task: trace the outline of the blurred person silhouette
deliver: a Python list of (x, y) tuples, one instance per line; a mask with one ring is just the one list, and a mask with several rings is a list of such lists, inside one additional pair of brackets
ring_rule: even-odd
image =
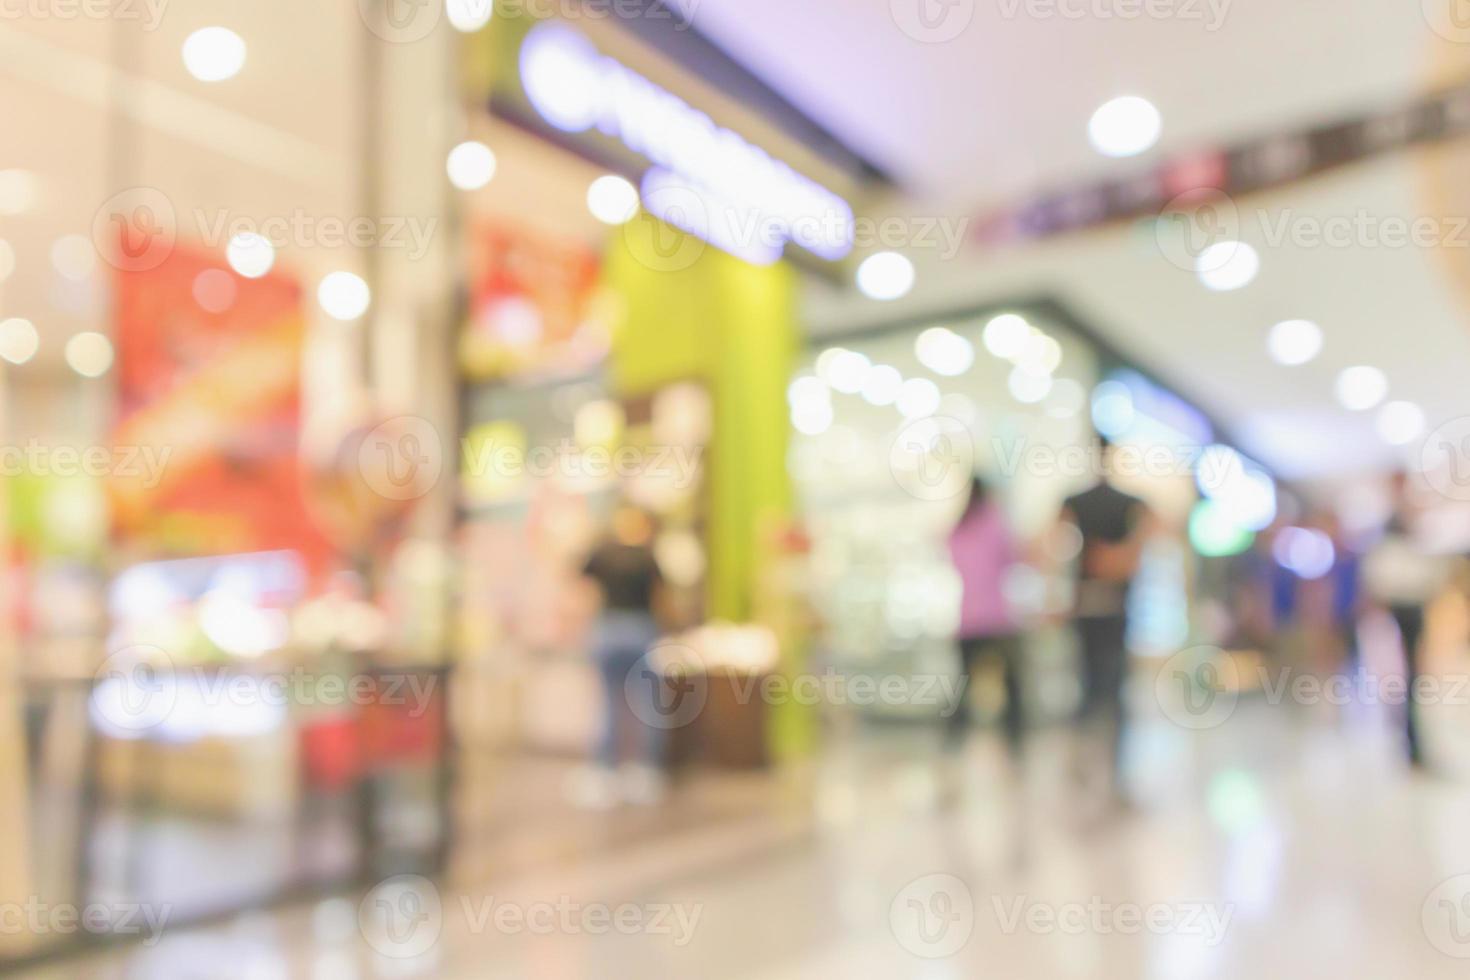
[[(1128, 668), (1127, 638), (1129, 591), (1140, 566), (1145, 545), (1156, 529), (1156, 518), (1143, 500), (1118, 490), (1112, 483), (1115, 448), (1101, 433), (1097, 437), (1099, 480), (1089, 489), (1064, 500), (1060, 517), (1061, 524), (1075, 527), (1083, 542), (1075, 567), (1073, 622), (1081, 649), (1083, 694), (1078, 716), (1080, 731), (1106, 752), (1109, 800), (1116, 805), (1127, 805), (1121, 770), (1121, 751), (1126, 722), (1123, 690)], [(1088, 776), (1079, 754), (1079, 780)]]
[(1290, 592), (1283, 596), (1278, 589), (1280, 568), (1272, 554), (1272, 532), (1268, 529), (1256, 535), (1250, 547), (1228, 563), (1227, 584), (1232, 625), (1231, 641), (1234, 646), (1258, 651), (1267, 656), (1279, 656), (1278, 640), (1282, 623), (1290, 616)]
[(1358, 629), (1361, 616), (1363, 595), (1362, 580), (1362, 557), (1354, 542), (1350, 540), (1335, 514), (1327, 512), (1320, 517), (1318, 523), (1321, 529), (1332, 541), (1334, 556), (1329, 578), (1331, 588), (1330, 623), (1333, 633), (1334, 652), (1344, 673), (1355, 678), (1361, 673), (1361, 662)]
[(1425, 764), (1420, 725), (1420, 707), (1416, 694), (1422, 661), (1422, 644), (1428, 604), (1446, 589), (1452, 576), (1452, 560), (1447, 556), (1435, 555), (1425, 546), (1422, 535), (1416, 533), (1419, 515), (1408, 493), (1408, 476), (1402, 472), (1395, 474), (1392, 485), (1394, 508), (1382, 534), (1364, 560), (1363, 577), (1367, 593), (1373, 601), (1387, 610), (1397, 625), (1405, 664), (1406, 697), (1402, 719), (1409, 762), (1412, 767), (1423, 769)]
[(960, 698), (947, 722), (946, 741), (951, 751), (960, 749), (971, 724), (973, 682), (981, 660), (994, 660), (1002, 672), (1005, 700), (1002, 727), (1012, 759), (1020, 755), (1025, 724), (1019, 635), (1005, 590), (1007, 576), (1017, 561), (1017, 551), (1005, 513), (988, 486), (979, 476), (972, 479), (965, 507), (948, 539), (949, 554), (962, 585), (958, 639), (961, 668)]
[[(665, 731), (648, 721), (658, 714), (656, 680), (639, 675), (651, 669), (647, 657), (661, 634), (657, 612), (661, 601), (662, 577), (653, 553), (654, 519), (644, 510), (624, 503), (613, 514), (610, 535), (593, 549), (583, 568), (583, 575), (596, 586), (601, 602), (591, 630), (592, 655), (600, 675), (605, 715), (596, 747), (594, 767), (583, 775), (574, 791), (579, 803), (594, 808), (607, 808), (622, 800), (649, 805), (663, 797)], [(637, 757), (618, 768), (625, 736), (637, 741)]]

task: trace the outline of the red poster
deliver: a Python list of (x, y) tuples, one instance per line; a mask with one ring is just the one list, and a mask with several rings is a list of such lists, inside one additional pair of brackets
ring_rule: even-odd
[(598, 255), (579, 240), (560, 240), (501, 225), (482, 225), (470, 233), (468, 255), (471, 286), (471, 309), (459, 351), (465, 373), (477, 378), (544, 373), (577, 373), (593, 367), (606, 354), (611, 316), (605, 295), (599, 292), (600, 261)]
[(179, 245), (162, 264), (149, 270), (120, 272), (116, 292), (118, 419), (114, 440), (121, 459), (151, 453), (154, 466), (129, 468), (120, 465), (110, 484), (116, 534), (121, 545), (142, 557), (225, 554), (280, 549), (297, 550), (314, 569), (331, 557), (331, 549), (308, 515), (299, 457), (301, 364), (304, 333), (301, 290), (293, 279), (277, 272), (252, 280), (237, 275), (213, 252)]

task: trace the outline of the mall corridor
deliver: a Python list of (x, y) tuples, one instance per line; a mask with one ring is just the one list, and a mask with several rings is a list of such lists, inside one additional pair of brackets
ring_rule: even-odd
[(0, 976), (34, 980), (577, 980), (843, 977), (1026, 980), (1450, 980), (1470, 968), (1470, 131), (1470, 0), (120, 0), (0, 0)]
[[(1061, 976), (1177, 980), (1232, 976), (1323, 978), (1458, 978), (1469, 950), (1470, 844), (1463, 831), (1470, 798), (1466, 704), (1433, 712), (1429, 740), (1460, 769), (1431, 777), (1406, 773), (1379, 711), (1296, 711), (1259, 702), (1242, 703), (1231, 719), (1203, 733), (1185, 732), (1158, 714), (1141, 722), (1128, 754), (1137, 803), (1125, 813), (1092, 814), (1062, 760), (1061, 731), (1040, 736), (1023, 777), (1012, 771), (998, 740), (982, 735), (967, 744), (953, 796), (936, 741), (925, 732), (861, 734), (835, 744), (800, 786), (771, 786), (774, 777), (681, 788), (671, 807), (637, 832), (563, 822), (560, 845), (510, 874), (439, 884), (392, 881), (369, 892), (239, 917), (212, 927), (168, 935), (151, 948), (122, 950), (16, 974), (25, 980), (102, 980), (161, 977), (255, 980), (284, 978), (698, 976), (727, 978)], [(373, 904), (385, 901), (400, 928), (380, 930)], [(679, 815), (702, 807), (704, 818), (692, 823)]]

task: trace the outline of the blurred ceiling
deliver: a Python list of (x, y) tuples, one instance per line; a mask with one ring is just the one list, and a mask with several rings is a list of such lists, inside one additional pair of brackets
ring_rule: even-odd
[[(1061, 0), (1056, 4), (1009, 0), (906, 0), (788, 4), (770, 0), (701, 0), (693, 22), (834, 132), (892, 172), (908, 192), (892, 209), (908, 216), (962, 219), (1061, 185), (1130, 175), (1168, 156), (1396, 104), (1470, 70), (1470, 30), (1448, 40), (1430, 26), (1435, 0), (1400, 4), (1344, 4), (1323, 0), (1228, 0), (1162, 4), (1174, 17), (1032, 16), (1027, 11), (1120, 12), (1140, 7), (1116, 0)], [(949, 258), (928, 247), (907, 250), (919, 268), (919, 285), (905, 300), (883, 305), (818, 283), (811, 286), (809, 316), (816, 334), (1040, 293), (1057, 295), (1115, 344), (1220, 418), (1250, 451), (1283, 475), (1303, 480), (1391, 467), (1420, 447), (1392, 448), (1376, 434), (1373, 412), (1349, 413), (1334, 400), (1333, 383), (1338, 370), (1358, 363), (1378, 366), (1390, 377), (1390, 397), (1422, 405), (1431, 426), (1470, 412), (1470, 341), (1454, 278), (1470, 241), (1439, 248), (1304, 247), (1276, 239), (1284, 216), (1293, 230), (1324, 219), (1445, 217), (1446, 235), (1455, 225), (1445, 186), (1453, 169), (1429, 150), (1380, 158), (1301, 185), (1239, 201), (1242, 238), (1261, 253), (1261, 275), (1238, 292), (1212, 292), (1167, 257), (1148, 229), (1117, 227), (1002, 250), (970, 245)], [(1099, 104), (1122, 93), (1146, 96), (1163, 114), (1163, 134), (1157, 146), (1136, 159), (1108, 160), (1089, 146), (1086, 123)], [(1315, 320), (1327, 335), (1322, 356), (1304, 367), (1282, 368), (1268, 358), (1264, 338), (1271, 324), (1294, 317)], [(926, 23), (953, 39), (937, 44), (915, 39)], [(927, 4), (928, 22), (914, 17)]]
[[(897, 177), (903, 194), (879, 205), (897, 214), (957, 221), (1060, 184), (1136, 172), (1170, 154), (1396, 103), (1470, 66), (1470, 45), (1449, 43), (1432, 29), (1424, 11), (1439, 2), (1347, 4), (1322, 0), (1153, 0), (1178, 15), (1160, 19), (1096, 16), (1138, 8), (1129, 0), (863, 0), (670, 0), (704, 33), (847, 142)], [(1054, 293), (1118, 345), (1228, 423), (1249, 449), (1286, 476), (1315, 477), (1389, 465), (1401, 454), (1376, 436), (1371, 415), (1341, 410), (1331, 394), (1335, 371), (1358, 362), (1377, 365), (1389, 374), (1393, 397), (1417, 401), (1433, 424), (1470, 411), (1464, 378), (1470, 355), (1454, 273), (1467, 249), (1305, 248), (1268, 241), (1270, 226), (1284, 210), (1304, 219), (1367, 213), (1383, 217), (1470, 212), (1453, 194), (1465, 161), (1459, 149), (1388, 157), (1242, 203), (1242, 236), (1262, 253), (1261, 276), (1240, 292), (1212, 293), (1163, 256), (1150, 236), (1122, 227), (1008, 249), (913, 250), (920, 286), (897, 304), (874, 304), (850, 289), (813, 281), (807, 310), (815, 334), (1035, 293)], [(34, 376), (59, 371), (65, 338), (106, 323), (105, 289), (63, 281), (50, 266), (50, 245), (63, 234), (87, 234), (109, 188), (138, 182), (163, 187), (190, 222), (197, 208), (267, 216), (298, 205), (318, 215), (351, 214), (357, 206), (361, 117), (352, 107), (364, 29), (354, 5), (202, 0), (166, 7), (155, 29), (123, 34), (109, 21), (0, 19), (0, 106), (10, 137), (0, 144), (0, 169), (23, 168), (40, 176), (36, 208), (0, 218), (0, 233), (17, 252), (17, 272), (0, 289), (0, 316), (27, 315), (42, 331)], [(1165, 126), (1159, 146), (1132, 160), (1106, 160), (1087, 144), (1087, 118), (1100, 103), (1123, 92), (1145, 96), (1159, 106)], [(515, 133), (489, 131), (505, 162), (489, 194), (592, 235), (578, 199), (562, 202), (539, 161), (520, 167)], [(213, 86), (188, 76), (178, 54), (184, 36), (215, 22), (239, 31), (250, 47), (246, 70)], [(1300, 369), (1281, 369), (1266, 357), (1263, 336), (1273, 322), (1300, 317), (1319, 321), (1328, 337), (1321, 359)], [(281, 256), (309, 279), (352, 257), (319, 247)], [(110, 108), (121, 91), (138, 126), (114, 128)], [(916, 39), (930, 29), (955, 35), (941, 44)], [(123, 76), (108, 74), (124, 35)], [(1049, 9), (1091, 12), (1081, 17), (1033, 15)]]

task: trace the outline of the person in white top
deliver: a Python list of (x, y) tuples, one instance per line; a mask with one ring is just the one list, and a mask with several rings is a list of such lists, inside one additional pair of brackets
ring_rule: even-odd
[(1389, 611), (1398, 626), (1404, 655), (1407, 693), (1404, 714), (1405, 733), (1410, 764), (1417, 769), (1425, 765), (1416, 690), (1422, 661), (1421, 652), (1426, 606), (1445, 589), (1451, 574), (1451, 557), (1433, 554), (1415, 532), (1417, 515), (1407, 493), (1407, 477), (1401, 473), (1394, 477), (1395, 510), (1379, 540), (1367, 557), (1364, 569), (1365, 584), (1372, 598)]

